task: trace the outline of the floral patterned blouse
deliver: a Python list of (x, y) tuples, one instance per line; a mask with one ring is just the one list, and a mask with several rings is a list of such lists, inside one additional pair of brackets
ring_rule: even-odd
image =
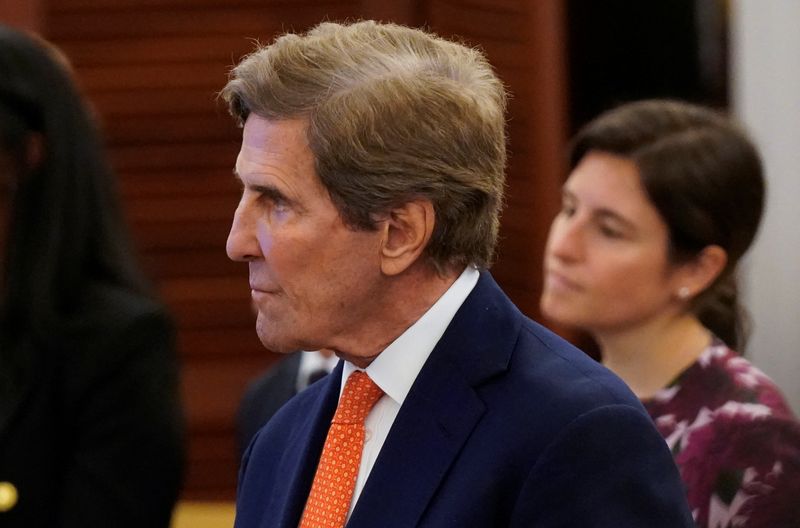
[(688, 500), (698, 528), (800, 528), (800, 426), (775, 384), (762, 372), (721, 342), (716, 340), (699, 358), (667, 387), (643, 402), (672, 451), (687, 488)]

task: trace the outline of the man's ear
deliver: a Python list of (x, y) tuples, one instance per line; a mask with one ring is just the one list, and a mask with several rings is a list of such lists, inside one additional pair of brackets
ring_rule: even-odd
[(725, 268), (727, 261), (727, 252), (718, 245), (709, 245), (703, 249), (695, 259), (681, 266), (677, 279), (678, 286), (675, 293), (678, 298), (685, 301), (695, 297), (707, 289), (719, 276)]
[(384, 274), (391, 276), (399, 274), (406, 270), (421, 257), (431, 238), (435, 223), (435, 211), (432, 203), (427, 200), (414, 200), (392, 209), (383, 222), (382, 228), (384, 233), (380, 249), (381, 269)]

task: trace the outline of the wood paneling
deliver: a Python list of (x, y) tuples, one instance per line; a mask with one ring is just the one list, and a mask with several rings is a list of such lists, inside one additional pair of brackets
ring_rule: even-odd
[(564, 169), (565, 108), (561, 2), (557, 0), (382, 1), (226, 0), (51, 0), (43, 2), (46, 25), (43, 33), (61, 46), (74, 63), (79, 82), (95, 107), (104, 129), (129, 218), (145, 267), (156, 282), (179, 327), (179, 346), (183, 364), (182, 389), (189, 425), (189, 466), (184, 497), (190, 499), (232, 499), (238, 462), (234, 445), (234, 413), (247, 381), (269, 365), (275, 357), (264, 350), (256, 338), (248, 291), (246, 266), (228, 261), (223, 247), (239, 191), (231, 173), (241, 135), (216, 98), (231, 66), (253, 48), (254, 39), (268, 43), (277, 32), (303, 29), (324, 19), (373, 18), (426, 26), (444, 36), (457, 35), (466, 42), (483, 48), (512, 93), (509, 127), (511, 142), (508, 207), (505, 213), (496, 276), (523, 309), (534, 316), (540, 288), (541, 254), (546, 230), (558, 200), (558, 185)]
[(0, 0), (0, 22), (16, 27), (32, 30), (39, 30), (42, 24), (42, 0)]

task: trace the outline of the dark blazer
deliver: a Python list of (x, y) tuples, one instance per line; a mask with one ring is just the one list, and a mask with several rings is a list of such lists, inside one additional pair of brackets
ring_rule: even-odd
[(288, 401), (297, 393), (297, 380), (301, 361), (302, 353), (296, 352), (283, 359), (249, 384), (241, 401), (237, 415), (237, 441), (240, 457), (258, 430)]
[(25, 336), (16, 357), (27, 358), (27, 363), (16, 371), (15, 376), (0, 383), (0, 481), (9, 482), (18, 490), (18, 503), (7, 512), (0, 513), (0, 526), (7, 528), (128, 528), (167, 528), (180, 487), (183, 465), (182, 420), (177, 393), (177, 370), (172, 327), (162, 308), (148, 299), (113, 288), (97, 287), (87, 292), (74, 318), (62, 328), (53, 328), (53, 338), (44, 343)]
[[(572, 346), (521, 314), (486, 272), (453, 319), (423, 367), (400, 410), (372, 470), (347, 526), (351, 528), (540, 527), (676, 528), (693, 526), (680, 479), (669, 451), (637, 399), (619, 379)], [(337, 405), (342, 365), (330, 376), (297, 395), (258, 433), (243, 459), (238, 490), (236, 528), (296, 527), (307, 497), (331, 417)]]

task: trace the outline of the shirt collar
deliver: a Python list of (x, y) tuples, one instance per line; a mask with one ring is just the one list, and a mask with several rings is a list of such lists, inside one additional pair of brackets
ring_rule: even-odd
[(327, 372), (331, 372), (339, 360), (334, 354), (326, 358), (317, 351), (302, 351), (298, 371), (296, 382), (296, 390), (299, 391), (305, 388), (308, 384), (309, 378), (311, 374), (317, 371), (324, 370)]
[[(419, 319), (377, 356), (375, 360), (365, 369), (370, 378), (391, 398), (401, 406), (416, 378), (433, 349), (443, 335), (456, 313), (478, 281), (480, 274), (474, 266), (468, 266), (448, 289)], [(359, 368), (348, 362), (344, 363), (340, 394), (349, 375)]]

